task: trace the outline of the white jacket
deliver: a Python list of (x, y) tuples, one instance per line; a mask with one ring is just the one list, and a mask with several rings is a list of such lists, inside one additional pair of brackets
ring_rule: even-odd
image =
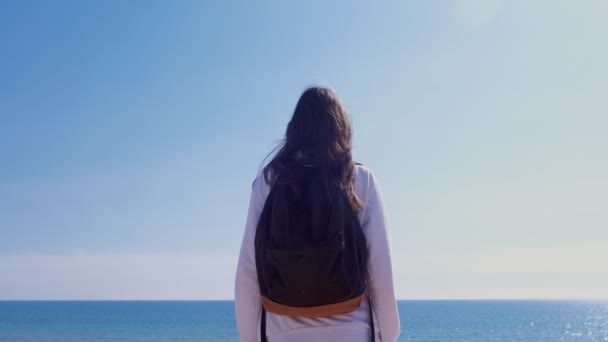
[[(367, 240), (369, 255), (368, 271), (369, 275), (368, 284), (372, 302), (377, 341), (391, 342), (396, 341), (400, 333), (400, 323), (394, 291), (389, 240), (381, 193), (376, 179), (368, 168), (357, 165), (355, 175), (355, 190), (358, 197), (363, 202), (363, 207), (358, 216)], [(260, 341), (260, 332), (261, 302), (256, 267), (254, 241), (258, 221), (270, 188), (264, 180), (263, 173), (260, 173), (254, 182), (244, 234), (237, 268), (235, 290), (235, 303), (237, 324), (241, 341), (248, 342)], [(288, 317), (267, 313), (267, 326), (266, 330), (269, 342), (296, 341), (329, 341), (333, 342), (346, 341), (369, 341), (369, 303), (366, 297), (358, 309), (351, 313), (321, 318)]]

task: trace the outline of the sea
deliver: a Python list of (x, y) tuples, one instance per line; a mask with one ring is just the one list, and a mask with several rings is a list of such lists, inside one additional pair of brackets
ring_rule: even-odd
[[(238, 341), (234, 311), (234, 302), (230, 301), (0, 301), (0, 342), (78, 342), (125, 341), (141, 342), (162, 341), (203, 342)], [(563, 341), (608, 341), (608, 301), (591, 301), (467, 300), (407, 300), (398, 302), (402, 334), (398, 340), (416, 342), (447, 341), (483, 342), (502, 341), (556, 342)]]

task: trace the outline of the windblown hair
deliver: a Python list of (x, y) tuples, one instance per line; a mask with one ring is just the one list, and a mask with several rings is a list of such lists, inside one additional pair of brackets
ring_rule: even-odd
[(327, 188), (330, 183), (339, 184), (344, 190), (351, 206), (355, 212), (359, 212), (362, 204), (356, 195), (354, 187), (354, 180), (355, 164), (352, 158), (352, 130), (348, 114), (333, 91), (327, 88), (319, 87), (312, 87), (305, 90), (299, 99), (287, 128), (285, 136), (279, 150), (273, 158), (264, 168), (264, 176), (267, 183), (271, 185), (278, 181), (290, 183), (290, 178), (294, 177), (292, 171), (297, 162), (297, 156), (303, 156), (319, 165), (324, 176), (324, 182)]

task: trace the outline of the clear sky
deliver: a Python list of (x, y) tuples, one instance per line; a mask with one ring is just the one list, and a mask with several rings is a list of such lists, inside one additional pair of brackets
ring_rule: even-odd
[(0, 5), (0, 299), (232, 299), (235, 268), (252, 182), (264, 158), (281, 138), (300, 93), (311, 84), (331, 86), (349, 109), (354, 129), (354, 158), (372, 169), (380, 181), (390, 224), (397, 296), (404, 298), (608, 298), (608, 102), (608, 2), (601, 0), (459, 0), (372, 2), (334, 1), (3, 1)]

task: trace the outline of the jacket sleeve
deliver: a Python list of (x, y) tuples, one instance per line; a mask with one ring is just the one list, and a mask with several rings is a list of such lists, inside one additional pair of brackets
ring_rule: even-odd
[(250, 200), (248, 213), (239, 256), (235, 280), (235, 306), (237, 326), (241, 341), (246, 342), (258, 341), (258, 332), (259, 320), (261, 316), (261, 304), (255, 258), (255, 248), (254, 241), (258, 221), (260, 217), (264, 202), (263, 193), (263, 178), (258, 177), (254, 182)]
[(368, 269), (368, 286), (374, 311), (382, 341), (396, 341), (400, 333), (400, 320), (397, 308), (393, 282), (390, 242), (388, 229), (383, 204), (381, 192), (377, 181), (371, 172), (368, 179), (368, 190), (362, 222), (362, 228), (365, 233), (368, 245), (369, 254)]

